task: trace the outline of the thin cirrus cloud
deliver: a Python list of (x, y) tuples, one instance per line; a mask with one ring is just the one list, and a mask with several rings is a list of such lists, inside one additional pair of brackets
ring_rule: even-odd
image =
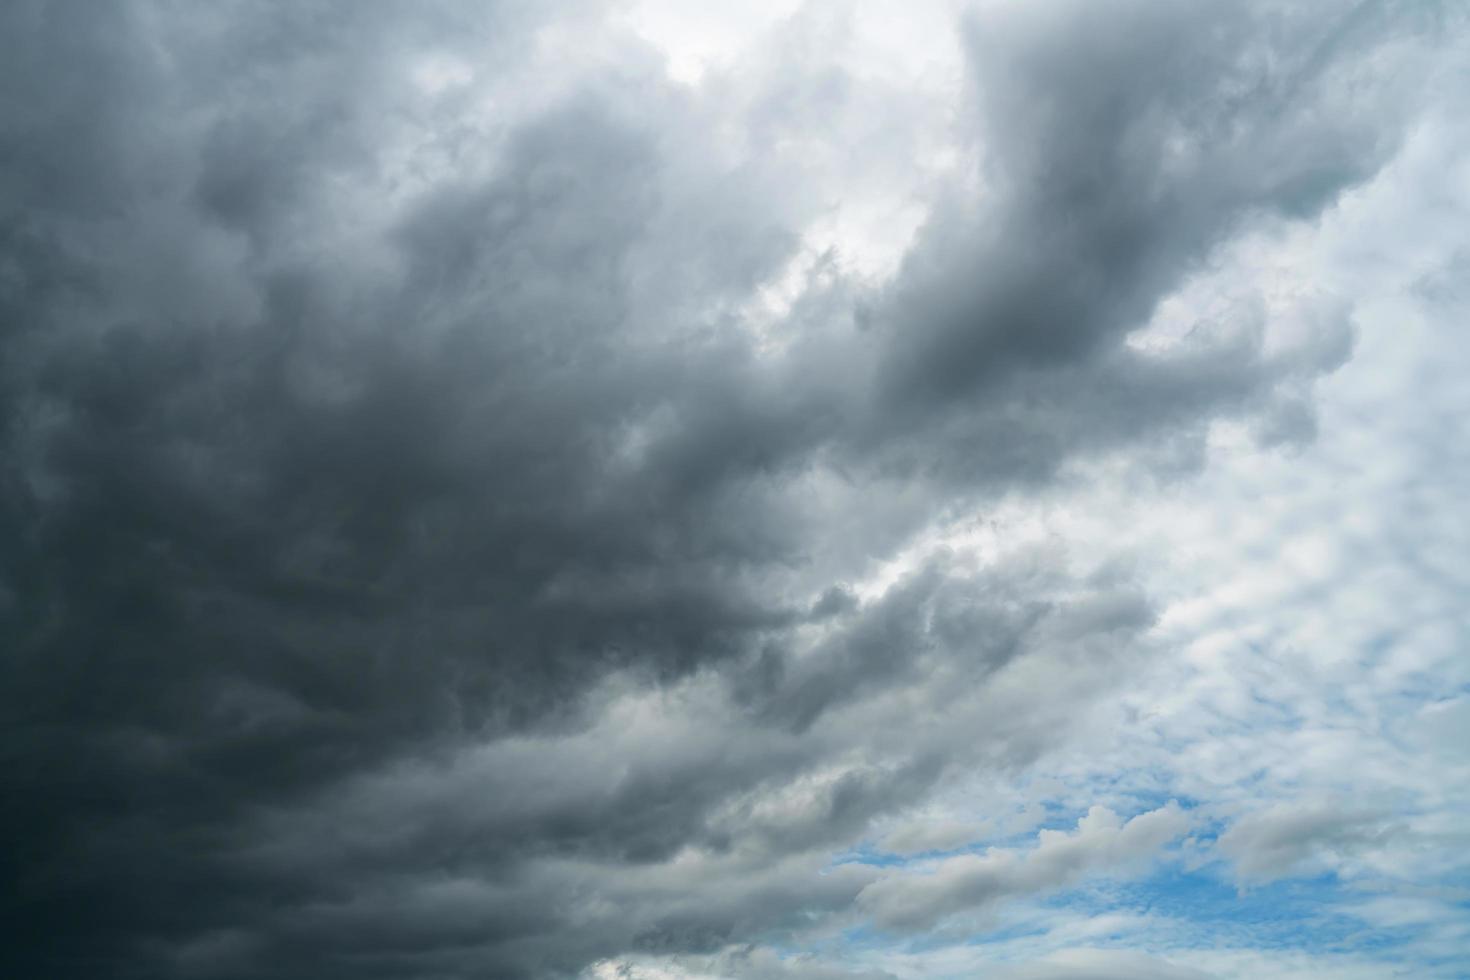
[[(97, 7), (13, 3), (0, 17), (0, 325), (0, 574), (8, 973), (156, 977), (1164, 977), (1310, 975), (1327, 940), (1303, 939), (1289, 965), (1270, 936), (1189, 917), (1217, 890), (1291, 914), (1290, 882), (1328, 874), (1374, 896), (1339, 906), (1377, 929), (1419, 929), (1425, 975), (1453, 975), (1460, 881), (1421, 856), (1451, 846), (1465, 769), (1452, 748), (1463, 690), (1445, 666), (1459, 627), (1436, 603), (1458, 564), (1384, 565), (1394, 589), (1428, 583), (1398, 659), (1363, 659), (1408, 628), (1328, 632), (1329, 580), (1372, 527), (1292, 537), (1352, 440), (1378, 438), (1358, 406), (1384, 404), (1435, 350), (1456, 300), (1458, 182), (1436, 197), (1404, 174), (1463, 170), (1463, 132), (1451, 124), (1464, 15), (1428, 5), (941, 4), (909, 18), (883, 4), (805, 3), (711, 23), (656, 5), (134, 3)], [(1365, 262), (1385, 215), (1417, 216), (1425, 233), (1389, 261)], [(1327, 737), (1338, 722), (1369, 763), (1357, 776), (1335, 764)], [(1456, 471), (1450, 460), (1422, 492), (1425, 512), (1444, 516)], [(1396, 782), (1383, 751), (1395, 738), (1429, 747)], [(1258, 535), (1290, 539), (1264, 596)], [(1421, 326), (1398, 344), (1379, 325), (1412, 301)], [(1277, 632), (1277, 596), (1291, 593), (1303, 627)], [(1242, 503), (1254, 478), (1277, 481), (1270, 508)], [(1140, 912), (1168, 887), (1180, 898), (1174, 919)], [(1302, 751), (1281, 759), (1264, 739), (1274, 724)], [(1365, 374), (1361, 352), (1411, 352)], [(1432, 409), (1453, 389), (1432, 377), (1420, 387)]]

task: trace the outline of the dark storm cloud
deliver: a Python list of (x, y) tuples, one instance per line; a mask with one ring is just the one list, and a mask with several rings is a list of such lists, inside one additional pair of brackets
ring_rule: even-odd
[[(875, 293), (847, 280), (813, 283), (791, 312), (783, 348), (765, 351), (742, 324), (739, 304), (792, 258), (813, 208), (769, 147), (723, 158), (696, 97), (665, 82), (651, 54), (626, 43), (615, 67), (549, 76), (535, 53), (543, 17), (601, 32), (595, 15), (514, 5), (16, 5), (4, 10), (0, 187), (1, 628), (3, 635), (5, 906), (10, 974), (56, 976), (536, 976), (565, 974), (618, 951), (688, 952), (787, 934), (850, 908), (868, 872), (817, 873), (828, 852), (926, 791), (955, 757), (994, 760), (1032, 744), (1026, 718), (981, 717), (965, 700), (1018, 661), (1130, 648), (1151, 614), (1125, 581), (1069, 583), (1059, 560), (973, 572), (928, 564), (866, 604), (842, 586), (921, 527), (981, 495), (1043, 480), (1075, 457), (1197, 435), (1216, 413), (1251, 414), (1344, 356), (1341, 331), (1283, 356), (1247, 338), (1148, 355), (1122, 342), (1168, 290), (1253, 215), (1309, 215), (1384, 159), (1395, 131), (1372, 103), (1343, 114), (1326, 105), (1379, 27), (1362, 11), (1322, 27), (1147, 5), (968, 23), (973, 139), (982, 195), (949, 191), (893, 282)], [(475, 62), (495, 108), (414, 87), (418, 60), (446, 48)], [(670, 715), (647, 733), (640, 698)]]
[(1293, 360), (1273, 361), (1246, 338), (1159, 358), (1120, 344), (1121, 337), (1146, 321), (1160, 297), (1249, 215), (1313, 213), (1344, 186), (1373, 172), (1391, 147), (1380, 121), (1329, 111), (1333, 88), (1347, 83), (1339, 56), (1373, 40), (1373, 27), (1322, 30), (1300, 40), (1302, 50), (1282, 50), (1266, 43), (1260, 14), (1238, 4), (1204, 8), (1098, 5), (1030, 10), (1019, 6), (988, 18), (972, 17), (964, 32), (974, 73), (976, 166), (985, 187), (978, 205), (959, 200), (937, 212), (886, 299), (873, 418), (859, 438), (867, 450), (884, 454), (873, 442), (907, 436), (896, 456), (919, 468), (938, 466), (965, 481), (1044, 475), (1071, 453), (1128, 440), (1253, 399), (1294, 372), (1315, 373), (1346, 355), (1343, 329)]

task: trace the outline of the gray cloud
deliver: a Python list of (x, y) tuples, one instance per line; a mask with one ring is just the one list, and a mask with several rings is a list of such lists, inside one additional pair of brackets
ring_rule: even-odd
[(1188, 815), (1172, 804), (1137, 816), (1124, 823), (1109, 809), (1094, 806), (1078, 824), (1075, 833), (1041, 831), (1036, 849), (1023, 855), (1001, 849), (944, 859), (926, 874), (890, 876), (865, 888), (858, 900), (880, 928), (909, 931), (931, 928), (950, 915), (988, 906), (1010, 896), (1039, 894), (1063, 887), (1099, 867), (1126, 866), (1153, 856), (1160, 848), (1182, 835), (1190, 827)]
[[(624, 951), (703, 952), (805, 930), (851, 910), (870, 873), (821, 870), (876, 817), (914, 804), (955, 765), (1021, 761), (1111, 683), (1141, 647), (1153, 610), (1126, 579), (1077, 579), (1064, 555), (1036, 553), (977, 570), (926, 561), (877, 598), (859, 599), (851, 586), (924, 527), (1101, 453), (1198, 443), (1213, 418), (1238, 417), (1301, 429), (1283, 403), (1347, 354), (1344, 324), (1287, 353), (1268, 351), (1250, 329), (1152, 354), (1125, 343), (1159, 300), (1246, 222), (1310, 216), (1385, 160), (1401, 130), (1396, 90), (1366, 68), (1387, 13), (1298, 20), (1226, 5), (1188, 14), (1160, 4), (971, 18), (963, 27), (970, 70), (962, 124), (975, 177), (945, 189), (895, 278), (875, 288), (835, 272), (808, 280), (769, 350), (746, 324), (742, 303), (789, 264), (820, 205), (773, 132), (827, 112), (848, 88), (776, 70), (730, 151), (708, 107), (595, 10), (504, 5), (114, 5), (99, 9), (19, 3), (2, 13), (0, 137), (0, 598), (3, 656), (5, 897), (10, 974), (56, 976), (558, 976)], [(452, 55), (474, 66), (474, 84), (441, 93), (414, 81), (425, 59)], [(548, 21), (610, 54), (562, 69), (541, 49)], [(1364, 93), (1348, 112), (1334, 102), (1348, 78)]]
[(1218, 849), (1233, 862), (1236, 875), (1243, 882), (1268, 881), (1291, 874), (1307, 862), (1361, 849), (1383, 839), (1390, 830), (1391, 820), (1388, 814), (1355, 808), (1331, 801), (1318, 800), (1289, 804), (1278, 804), (1262, 811), (1245, 814), (1219, 836)]

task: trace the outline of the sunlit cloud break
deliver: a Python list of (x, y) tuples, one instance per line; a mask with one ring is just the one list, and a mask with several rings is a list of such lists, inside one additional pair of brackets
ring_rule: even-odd
[(0, 890), (0, 976), (53, 980), (932, 980), (1450, 980), (1470, 975), (1470, 349), (1470, 14), (1461, 3), (779, 0), (717, 6), (669, 2), (12, 2), (0, 6)]

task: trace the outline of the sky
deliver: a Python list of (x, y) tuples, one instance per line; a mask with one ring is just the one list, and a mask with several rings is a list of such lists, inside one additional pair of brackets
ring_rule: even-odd
[(0, 973), (14, 977), (260, 980), (1449, 980), (1470, 976), (1470, 347), (1470, 11), (1457, 2), (773, 0), (719, 6), (661, 0), (14, 3), (0, 5), (0, 727)]

